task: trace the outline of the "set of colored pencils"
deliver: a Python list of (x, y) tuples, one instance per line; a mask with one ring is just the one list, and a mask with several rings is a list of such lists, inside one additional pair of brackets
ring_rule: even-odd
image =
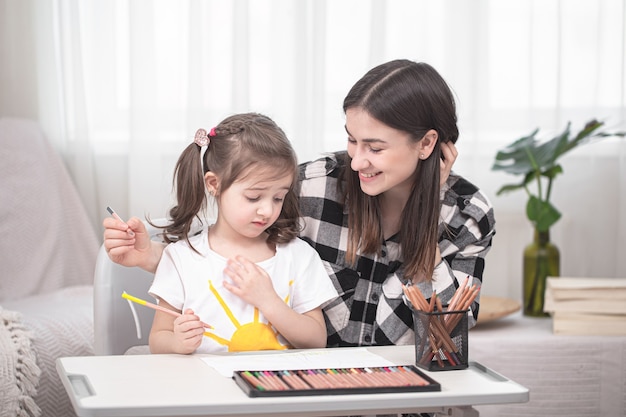
[[(468, 287), (469, 275), (458, 288), (445, 309), (434, 290), (428, 302), (418, 288), (409, 284), (403, 286), (403, 291), (417, 313), (415, 319), (427, 324), (422, 326), (424, 334), (419, 334), (420, 327), (416, 326), (416, 337), (420, 338), (421, 347), (425, 343), (429, 343), (429, 349), (421, 349), (416, 346), (416, 351), (423, 352), (422, 356), (417, 359), (417, 364), (430, 368), (434, 360), (440, 368), (455, 367), (467, 365), (467, 352), (459, 352), (459, 348), (453, 337), (456, 328), (466, 315), (468, 310), (478, 295), (480, 289), (475, 285)], [(461, 329), (466, 333), (468, 329)]]
[(299, 370), (259, 371), (239, 371), (238, 374), (257, 390), (265, 391), (346, 389), (359, 388), (375, 388), (421, 386), (428, 386), (430, 382), (418, 374), (412, 366), (389, 366), (387, 367), (345, 368), (311, 369)]

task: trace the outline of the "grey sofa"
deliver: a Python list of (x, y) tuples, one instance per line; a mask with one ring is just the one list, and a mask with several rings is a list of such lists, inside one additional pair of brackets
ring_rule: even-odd
[(0, 318), (0, 416), (22, 416), (65, 417), (75, 415), (56, 372), (55, 362), (58, 357), (93, 355), (93, 275), (99, 242), (65, 166), (36, 123), (27, 120), (0, 118)]

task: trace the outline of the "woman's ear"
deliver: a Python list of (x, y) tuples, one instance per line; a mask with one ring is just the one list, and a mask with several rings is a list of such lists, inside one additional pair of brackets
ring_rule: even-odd
[(419, 142), (419, 149), (420, 159), (427, 159), (431, 154), (438, 140), (438, 133), (435, 129), (430, 129)]
[(216, 196), (219, 188), (219, 178), (213, 172), (209, 171), (204, 175), (205, 186), (211, 195)]

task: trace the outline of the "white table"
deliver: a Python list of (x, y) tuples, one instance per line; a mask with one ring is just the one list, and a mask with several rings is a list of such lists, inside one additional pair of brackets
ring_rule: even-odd
[(517, 314), (492, 322), (480, 324), (469, 331), (469, 358), (479, 362), (529, 388), (530, 392), (529, 402), (522, 404), (511, 404), (487, 405), (476, 407), (482, 417), (529, 416), (606, 417), (626, 417), (626, 336), (569, 336), (552, 334), (552, 318), (532, 318)]
[[(124, 355), (118, 356), (67, 357), (57, 360), (57, 369), (78, 416), (251, 416), (330, 416), (364, 414), (382, 414), (423, 411), (444, 413), (451, 416), (476, 416), (473, 405), (507, 403), (528, 401), (528, 389), (474, 362), (466, 371), (424, 372), (441, 384), (441, 392), (381, 393), (373, 394), (325, 395), (261, 398), (248, 398), (232, 379), (222, 375), (203, 361), (201, 355)], [(410, 365), (414, 363), (414, 346), (388, 346), (367, 348), (372, 352), (398, 365)]]

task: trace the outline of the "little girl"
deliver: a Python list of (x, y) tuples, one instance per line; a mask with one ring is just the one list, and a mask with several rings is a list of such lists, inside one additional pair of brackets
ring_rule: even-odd
[[(336, 297), (337, 293), (316, 251), (298, 238), (297, 157), (283, 131), (269, 117), (251, 113), (230, 116), (209, 131), (199, 129), (193, 142), (182, 152), (175, 169), (177, 204), (170, 211), (170, 223), (162, 228), (168, 245), (158, 266), (150, 292), (162, 306), (183, 314), (177, 318), (156, 310), (149, 340), (150, 350), (154, 353), (207, 353), (211, 352), (324, 347), (326, 343), (326, 329), (321, 308), (324, 303)], [(192, 224), (206, 206), (206, 191), (216, 200), (218, 211), (216, 223), (189, 237)]]

